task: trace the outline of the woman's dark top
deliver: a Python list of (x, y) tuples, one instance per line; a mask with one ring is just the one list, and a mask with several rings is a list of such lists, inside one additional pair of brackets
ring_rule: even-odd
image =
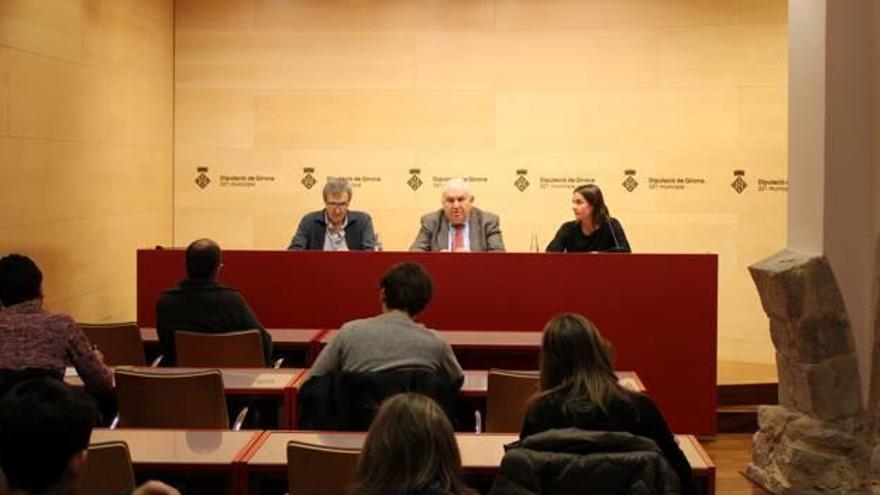
[(610, 218), (605, 222), (589, 236), (585, 235), (581, 229), (580, 221), (576, 220), (564, 223), (557, 232), (555, 237), (546, 248), (546, 252), (588, 252), (599, 251), (622, 252), (632, 252), (620, 222), (614, 218)]
[(685, 494), (693, 493), (691, 468), (685, 456), (678, 446), (664, 419), (652, 400), (643, 394), (631, 393), (632, 403), (620, 399), (614, 400), (609, 406), (609, 415), (588, 403), (579, 406), (576, 411), (568, 413), (562, 409), (566, 396), (565, 391), (556, 391), (540, 399), (531, 405), (527, 411), (520, 437), (522, 439), (530, 435), (553, 429), (574, 427), (586, 430), (626, 432), (651, 439), (659, 446), (664, 456), (678, 475)]

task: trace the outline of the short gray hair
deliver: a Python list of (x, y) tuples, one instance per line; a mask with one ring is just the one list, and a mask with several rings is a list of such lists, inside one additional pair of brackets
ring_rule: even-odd
[(352, 189), (347, 180), (338, 178), (328, 180), (323, 189), (323, 198), (325, 203), (329, 195), (335, 195), (343, 193), (347, 193), (348, 197), (348, 201), (350, 201), (352, 197)]

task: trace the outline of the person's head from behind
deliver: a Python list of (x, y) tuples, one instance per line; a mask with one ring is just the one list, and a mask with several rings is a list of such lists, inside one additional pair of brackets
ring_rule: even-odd
[(395, 395), (383, 402), (369, 429), (357, 466), (357, 481), (354, 493), (358, 495), (385, 494), (401, 494), (421, 491), (431, 488), (453, 494), (472, 493), (461, 480), (461, 460), (452, 425), (441, 407), (432, 399), (424, 395), (408, 393)]
[(576, 187), (573, 192), (572, 201), (572, 209), (577, 219), (582, 222), (587, 221), (591, 222), (595, 226), (601, 226), (608, 220), (610, 215), (607, 207), (604, 201), (604, 197), (600, 188), (594, 184), (587, 184)]
[(84, 394), (69, 387), (57, 379), (45, 377), (29, 380), (19, 383), (0, 399), (0, 466), (5, 474), (10, 493), (33, 495), (52, 492), (66, 493), (68, 487), (73, 487), (85, 466), (86, 454), (92, 429), (97, 417), (97, 411), (94, 405)]
[(420, 264), (409, 262), (405, 262), (394, 266), (383, 276), (380, 282), (381, 296), (385, 310), (399, 310), (413, 316), (423, 311), (431, 299), (433, 291), (433, 284), (430, 276)]
[(214, 279), (222, 262), (222, 256), (220, 247), (216, 242), (210, 239), (200, 239), (192, 242), (187, 248), (186, 253), (186, 265), (188, 277), (192, 279)]
[(565, 390), (571, 400), (586, 399), (607, 412), (607, 405), (612, 396), (623, 396), (623, 389), (618, 385), (613, 363), (613, 347), (599, 332), (595, 325), (583, 316), (573, 313), (563, 313), (552, 318), (544, 328), (540, 362), (540, 385), (542, 391)]
[(18, 254), (11, 254), (0, 259), (0, 306), (7, 307), (42, 297), (42, 273), (35, 263), (26, 256)]

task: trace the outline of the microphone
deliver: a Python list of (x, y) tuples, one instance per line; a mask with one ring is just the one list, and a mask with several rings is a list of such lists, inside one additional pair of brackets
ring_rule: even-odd
[(608, 226), (614, 241), (614, 245), (613, 252), (621, 252), (622, 250), (619, 243), (614, 230), (614, 223), (613, 219), (609, 216), (607, 220)]

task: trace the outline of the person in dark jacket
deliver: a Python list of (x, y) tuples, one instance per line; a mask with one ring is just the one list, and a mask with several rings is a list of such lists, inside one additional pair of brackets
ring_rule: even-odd
[(611, 216), (605, 203), (601, 189), (593, 183), (576, 187), (572, 196), (572, 209), (576, 219), (561, 225), (554, 238), (546, 248), (546, 252), (632, 252), (622, 226), (619, 221)]
[(222, 256), (220, 247), (215, 241), (208, 239), (200, 239), (191, 243), (186, 250), (186, 266), (188, 277), (176, 286), (165, 291), (160, 297), (156, 306), (156, 318), (157, 332), (163, 354), (162, 365), (176, 366), (175, 338), (174, 333), (179, 330), (214, 334), (256, 329), (260, 332), (267, 366), (271, 366), (271, 354), (272, 348), (271, 337), (255, 316), (243, 297), (233, 288), (217, 283), (216, 279), (222, 264)]
[(364, 446), (357, 463), (356, 480), (352, 495), (475, 495), (475, 491), (466, 486), (462, 479), (461, 457), (451, 424), (441, 407), (429, 397), (419, 394), (406, 393), (393, 396), (383, 403), (369, 429)]
[(586, 430), (613, 431), (627, 432), (654, 440), (679, 477), (684, 493), (692, 493), (692, 473), (688, 462), (675, 440), (659, 410), (650, 398), (644, 395), (626, 390), (620, 386), (614, 373), (611, 344), (603, 338), (593, 323), (579, 314), (568, 313), (555, 316), (545, 325), (540, 360), (540, 393), (530, 402), (520, 436), (522, 439), (547, 430), (574, 427)]
[(370, 215), (364, 212), (348, 210), (352, 197), (352, 188), (345, 179), (330, 179), (326, 184), (323, 190), (324, 209), (306, 214), (302, 219), (287, 249), (292, 250), (353, 251), (361, 250), (370, 251), (377, 250), (377, 239)]
[(582, 493), (592, 493), (608, 495), (677, 495), (681, 493), (678, 478), (656, 444), (650, 439), (622, 432), (589, 431), (575, 428), (549, 430), (533, 435), (508, 446), (490, 495), (564, 495)]

